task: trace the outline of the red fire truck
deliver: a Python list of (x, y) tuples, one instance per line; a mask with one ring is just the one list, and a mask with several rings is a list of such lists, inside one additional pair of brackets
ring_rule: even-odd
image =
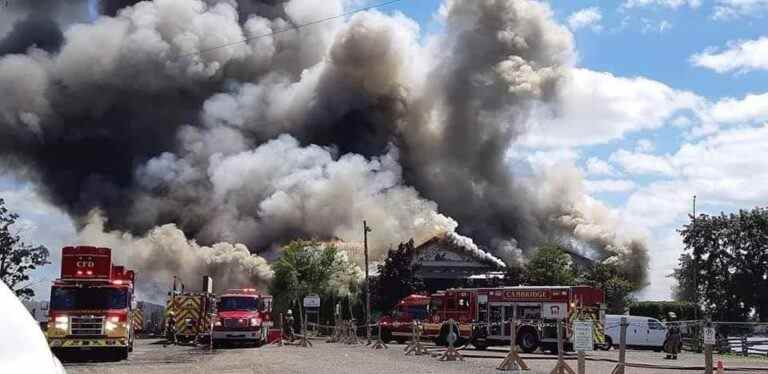
[[(411, 295), (399, 302), (391, 316), (384, 317), (380, 320), (383, 339), (405, 341), (410, 337), (412, 320), (421, 321), (422, 337), (434, 340), (437, 344), (445, 345), (448, 332), (447, 320), (452, 319), (458, 323), (458, 344), (470, 342), (479, 350), (494, 345), (508, 345), (512, 327), (506, 322), (514, 319), (518, 320), (517, 342), (523, 351), (532, 352), (538, 349), (556, 351), (557, 333), (554, 325), (559, 320), (566, 322), (566, 338), (570, 338), (570, 322), (575, 319), (595, 320), (602, 327), (604, 318), (604, 294), (602, 290), (585, 286), (568, 287), (564, 286), (548, 286), (544, 287), (511, 287), (468, 289), (451, 289), (435, 293), (430, 296)], [(599, 345), (603, 338), (602, 328), (596, 328), (595, 340)]]
[(213, 329), (213, 339), (214, 345), (220, 345), (227, 342), (236, 343), (249, 343), (259, 345), (267, 342), (269, 331), (273, 324), (271, 313), (272, 303), (272, 296), (260, 293), (257, 289), (249, 288), (245, 289), (229, 289), (219, 297), (216, 316)]
[(47, 333), (48, 341), (52, 351), (58, 355), (72, 351), (92, 351), (104, 354), (111, 354), (118, 359), (125, 359), (132, 349), (134, 336), (132, 325), (134, 302), (134, 272), (111, 263), (111, 249), (85, 246), (62, 248), (62, 258), (61, 277), (54, 282), (51, 291)]

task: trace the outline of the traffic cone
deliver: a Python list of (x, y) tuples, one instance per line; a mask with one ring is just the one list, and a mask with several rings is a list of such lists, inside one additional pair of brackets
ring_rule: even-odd
[(718, 360), (717, 363), (717, 374), (724, 374), (724, 366), (722, 360)]

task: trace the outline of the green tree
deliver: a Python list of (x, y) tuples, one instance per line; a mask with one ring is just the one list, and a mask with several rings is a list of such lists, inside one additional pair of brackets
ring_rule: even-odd
[(378, 276), (371, 285), (372, 295), (372, 308), (377, 311), (382, 312), (387, 312), (393, 309), (399, 300), (411, 294), (425, 290), (425, 286), (423, 282), (416, 277), (416, 268), (412, 266), (412, 262), (414, 253), (414, 243), (412, 239), (410, 241), (399, 244), (397, 249), (390, 249), (384, 263), (378, 266)]
[(31, 288), (27, 287), (30, 273), (38, 267), (49, 263), (48, 259), (49, 255), (48, 249), (43, 246), (33, 246), (23, 242), (18, 232), (12, 232), (13, 226), (16, 222), (18, 218), (17, 214), (9, 212), (5, 205), (5, 201), (0, 198), (0, 278), (18, 297), (25, 298), (30, 298), (34, 296), (34, 292)]
[(547, 244), (540, 247), (532, 257), (528, 263), (526, 273), (527, 283), (533, 286), (556, 285), (568, 286), (574, 285), (576, 278), (576, 274), (570, 256), (559, 247), (553, 244)]
[(718, 216), (700, 215), (680, 230), (687, 254), (680, 258), (680, 265), (673, 274), (678, 284), (678, 297), (682, 299), (698, 299), (706, 312), (710, 313), (715, 319), (736, 321), (747, 319), (752, 310), (761, 321), (768, 321), (768, 211), (764, 208), (756, 208), (749, 211), (744, 210), (728, 215), (722, 213)]
[(299, 310), (304, 296), (311, 294), (318, 294), (326, 306), (325, 310), (324, 320), (329, 319), (328, 313), (332, 313), (333, 308), (328, 308), (327, 305), (334, 305), (337, 300), (344, 299), (349, 303), (356, 303), (358, 299), (359, 287), (362, 277), (360, 269), (349, 261), (345, 254), (332, 245), (323, 244), (316, 241), (294, 241), (283, 247), (282, 255), (272, 266), (274, 273), (274, 277), (270, 287), (270, 293), (274, 296), (273, 304), (275, 312), (283, 312), (289, 309)]
[(616, 265), (612, 263), (597, 263), (590, 268), (583, 270), (580, 281), (584, 284), (601, 289), (605, 292), (607, 308), (609, 313), (623, 313), (628, 304), (632, 302), (630, 295), (635, 289), (632, 283), (624, 277), (620, 268)]

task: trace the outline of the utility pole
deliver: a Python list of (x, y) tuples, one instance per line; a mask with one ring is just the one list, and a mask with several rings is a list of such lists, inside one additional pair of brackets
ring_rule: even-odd
[(700, 301), (699, 296), (698, 284), (699, 272), (698, 268), (699, 256), (696, 249), (697, 245), (697, 241), (696, 220), (696, 195), (693, 195), (693, 217), (692, 221), (693, 237), (693, 248), (694, 254), (693, 259), (694, 281), (694, 296), (695, 300), (694, 319), (697, 320), (698, 318), (698, 310)]
[(373, 230), (368, 226), (366, 220), (363, 221), (364, 241), (365, 280), (366, 290), (366, 337), (368, 342), (371, 343), (371, 330), (370, 326), (371, 322), (370, 317), (371, 310), (370, 305), (370, 293), (369, 274), (368, 253), (367, 234)]

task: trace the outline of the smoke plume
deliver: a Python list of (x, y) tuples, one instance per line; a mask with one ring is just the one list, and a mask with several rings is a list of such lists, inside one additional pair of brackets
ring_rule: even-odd
[[(24, 36), (24, 49), (0, 56), (0, 162), (36, 183), (51, 201), (82, 222), (96, 208), (108, 219), (83, 225), (83, 240), (97, 240), (99, 232), (140, 253), (174, 254), (155, 265), (169, 269), (187, 269), (171, 261), (185, 252), (210, 254), (225, 245), (229, 252), (243, 253), (246, 247), (215, 242), (245, 243), (251, 252), (269, 253), (277, 246), (296, 237), (359, 240), (363, 218), (375, 229), (369, 237), (374, 260), (384, 255), (389, 246), (413, 238), (418, 242), (444, 232), (468, 237), (467, 248), (483, 248), (508, 263), (516, 262), (546, 241), (557, 241), (599, 260), (614, 256), (637, 272), (637, 282), (643, 282), (647, 261), (644, 246), (618, 233), (614, 219), (598, 212), (605, 207), (589, 202), (578, 178), (515, 173), (506, 159), (534, 109), (552, 104), (575, 59), (571, 33), (556, 23), (548, 6), (532, 0), (446, 0), (439, 10), (444, 30), (424, 38), (416, 23), (402, 15), (370, 11), (301, 28), (297, 26), (345, 12), (347, 1), (165, 0), (144, 1), (101, 0), (101, 16), (89, 23), (62, 23), (63, 43), (48, 49), (18, 23), (10, 35)], [(206, 255), (190, 255), (194, 270), (211, 265)], [(151, 271), (160, 270), (138, 257), (135, 264)], [(241, 269), (255, 269), (238, 258), (229, 260)], [(255, 279), (268, 279), (263, 270)]]

